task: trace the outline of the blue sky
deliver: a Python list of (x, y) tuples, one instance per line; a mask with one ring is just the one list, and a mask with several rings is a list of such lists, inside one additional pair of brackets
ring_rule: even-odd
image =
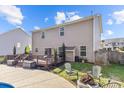
[(23, 5), (21, 6), (0, 6), (0, 33), (4, 33), (4, 32), (8, 31), (17, 27), (22, 27), (26, 32), (31, 33), (32, 30), (41, 28), (45, 28), (58, 24), (65, 22), (71, 21), (91, 15), (91, 11), (93, 11), (93, 14), (101, 14), (102, 16), (103, 31), (102, 35), (102, 39), (115, 38), (120, 37), (124, 37), (124, 6), (107, 6), (89, 5), (71, 6), (47, 6), (43, 5), (39, 6), (38, 5), (34, 6)]

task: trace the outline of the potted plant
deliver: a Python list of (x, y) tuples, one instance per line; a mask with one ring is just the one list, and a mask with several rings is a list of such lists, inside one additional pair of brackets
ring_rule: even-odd
[(84, 63), (84, 60), (82, 55), (80, 58), (80, 62)]
[(81, 58), (80, 56), (80, 60), (83, 64), (84, 63), (88, 61), (86, 57), (82, 56)]

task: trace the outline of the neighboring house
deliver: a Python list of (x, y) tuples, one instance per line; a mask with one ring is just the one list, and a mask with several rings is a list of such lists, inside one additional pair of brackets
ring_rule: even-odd
[(94, 62), (95, 60), (95, 51), (100, 49), (101, 48), (100, 43), (101, 39), (102, 25), (102, 20), (100, 15), (93, 15), (95, 16), (91, 16), (87, 17), (77, 20), (69, 22), (55, 26), (48, 28), (44, 29), (36, 30), (32, 32), (32, 53), (35, 55), (42, 55), (49, 54), (47, 55), (53, 54), (52, 50), (55, 49), (59, 50), (56, 52), (60, 52), (61, 50), (62, 44), (64, 43), (66, 47), (66, 61), (75, 61), (75, 56), (82, 57), (83, 57), (87, 58), (89, 62)]
[(32, 42), (31, 41), (31, 36), (29, 35), (25, 32), (24, 31), (24, 30), (20, 28), (15, 28), (17, 29), (14, 29), (10, 31), (6, 32), (2, 34), (0, 34), (0, 55), (8, 55), (13, 54), (13, 48), (15, 45), (16, 49), (16, 53), (19, 54), (24, 53), (24, 51), (25, 47), (29, 45), (30, 47)]
[(124, 38), (112, 38), (114, 39), (110, 39), (102, 40), (103, 46), (104, 49), (108, 50), (112, 50), (112, 51), (117, 49), (118, 48), (123, 48), (124, 46)]

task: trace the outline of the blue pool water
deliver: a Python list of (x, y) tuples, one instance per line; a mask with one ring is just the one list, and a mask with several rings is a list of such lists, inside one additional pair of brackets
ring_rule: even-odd
[(13, 88), (15, 87), (7, 83), (0, 82), (0, 88)]

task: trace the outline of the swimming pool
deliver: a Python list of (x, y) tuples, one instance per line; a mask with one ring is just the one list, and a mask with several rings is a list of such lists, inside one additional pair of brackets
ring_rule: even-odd
[(10, 84), (2, 82), (0, 82), (0, 88), (13, 88), (15, 87)]

